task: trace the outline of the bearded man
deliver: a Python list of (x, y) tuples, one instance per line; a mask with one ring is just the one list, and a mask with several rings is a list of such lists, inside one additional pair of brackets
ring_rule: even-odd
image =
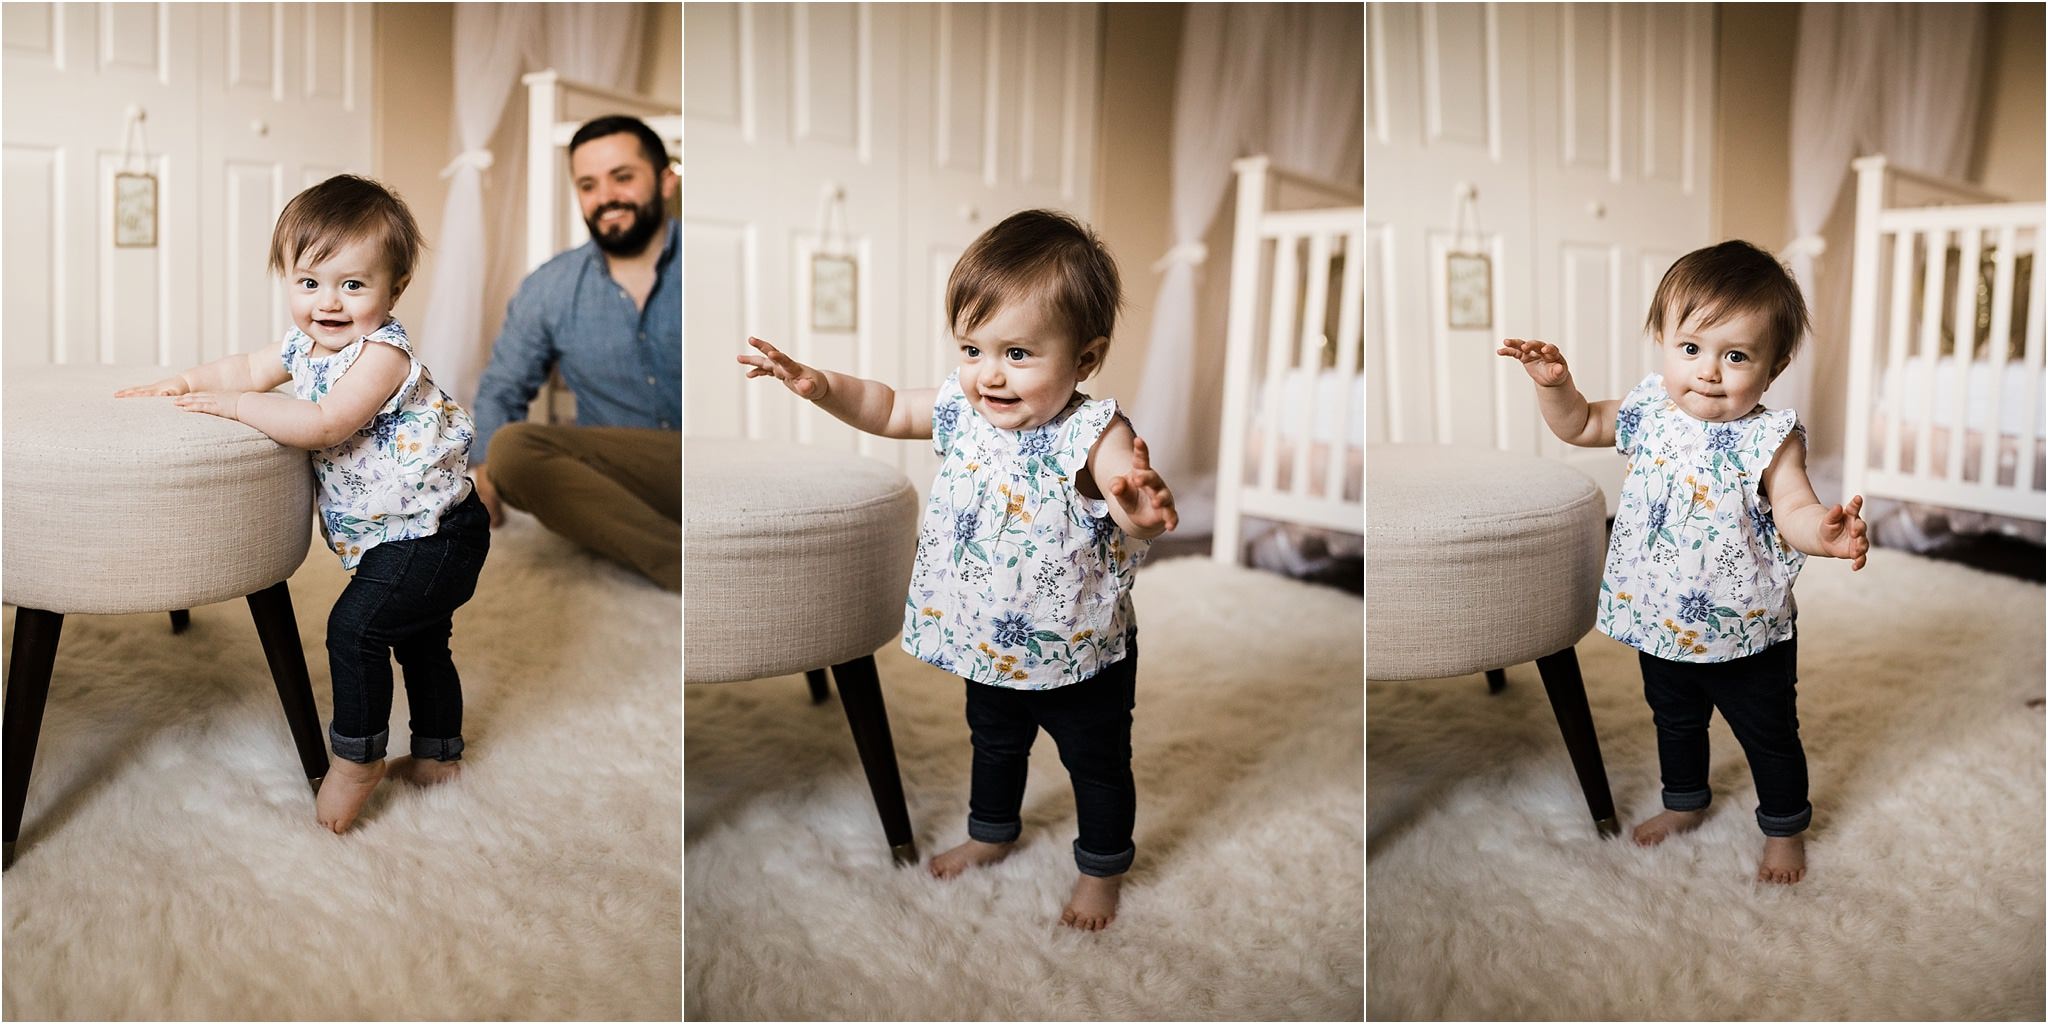
[[(660, 138), (638, 118), (608, 115), (579, 127), (568, 148), (572, 182), (591, 241), (552, 258), (525, 278), (511, 302), (473, 405), (477, 429), (470, 467), (494, 527), (502, 523), (504, 504), (529, 512), (549, 529), (671, 591), (680, 591), (681, 354), (680, 229), (664, 209), (679, 183)], [(575, 426), (524, 423), (529, 405), (551, 371), (558, 370), (575, 399)]]

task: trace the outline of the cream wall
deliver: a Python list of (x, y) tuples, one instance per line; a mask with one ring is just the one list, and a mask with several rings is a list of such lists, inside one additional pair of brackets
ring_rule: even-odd
[(1790, 101), (1796, 45), (1799, 5), (1766, 3), (1717, 4), (1716, 111), (1714, 220), (1716, 241), (1739, 237), (1775, 252), (1791, 238), (1789, 207), (1790, 153)]
[(2044, 199), (2044, 7), (2037, 3), (1999, 3), (1990, 5), (1990, 42), (1986, 72), (1986, 95), (1982, 118), (1983, 130), (1971, 163), (1973, 179), (1988, 189), (2016, 200)]
[[(1150, 265), (1173, 244), (1170, 213), (1173, 103), (1184, 6), (1178, 3), (1146, 4), (1112, 3), (1103, 5), (1101, 96), (1094, 227), (1117, 259), (1124, 289), (1124, 309), (1105, 370), (1086, 390), (1128, 402), (1137, 392), (1151, 330), (1153, 305), (1161, 277)], [(1198, 429), (1216, 429), (1216, 424), (1198, 424)]]

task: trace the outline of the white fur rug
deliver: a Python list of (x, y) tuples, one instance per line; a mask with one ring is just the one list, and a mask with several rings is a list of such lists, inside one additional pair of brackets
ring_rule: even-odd
[[(1138, 853), (1117, 920), (1103, 933), (1079, 933), (1056, 922), (1077, 873), (1070, 848), (1076, 828), (1070, 787), (1051, 740), (1041, 734), (1024, 803), (1024, 844), (1005, 862), (940, 883), (919, 867), (894, 868), (839, 700), (811, 706), (802, 676), (685, 688), (685, 1015), (692, 1019), (802, 1020), (811, 1019), (1357, 1019), (1363, 1011), (1362, 867), (1362, 603), (1351, 595), (1194, 557), (1151, 564), (1136, 584), (1142, 662), (1133, 734)], [(918, 849), (925, 859), (964, 839), (970, 762), (962, 683), (889, 645), (877, 658)]]
[[(4, 882), (4, 1016), (9, 1019), (586, 1019), (675, 1020), (680, 1013), (679, 599), (591, 557), (519, 514), (497, 532), (475, 598), (456, 614), (453, 644), (466, 698), (464, 778), (429, 792), (387, 781), (349, 835), (321, 831), (245, 602), (194, 608), (189, 632), (173, 637), (167, 615), (67, 617), (63, 629), (17, 857)], [(324, 643), (325, 615), (347, 578), (318, 539), (290, 589), (324, 730), (331, 699)], [(407, 749), (402, 685), (393, 712), (393, 754)]]
[[(1508, 690), (1489, 698), (1482, 678), (1368, 684), (1368, 1013), (1375, 1019), (1531, 1019), (2042, 1020), (2044, 1007), (2043, 588), (1890, 550), (1877, 550), (1859, 574), (1838, 560), (1812, 559), (1797, 584), (1801, 612), (1799, 710), (1815, 808), (1806, 881), (1788, 888), (1751, 880), (1762, 841), (1753, 816), (1756, 796), (1738, 746), (1717, 716), (1712, 732), (1715, 804), (1704, 827), (1651, 850), (1597, 839), (1533, 663), (1510, 669)], [(1634, 652), (1596, 632), (1577, 646), (1611, 786), (1625, 827), (1660, 809), (1655, 737)]]

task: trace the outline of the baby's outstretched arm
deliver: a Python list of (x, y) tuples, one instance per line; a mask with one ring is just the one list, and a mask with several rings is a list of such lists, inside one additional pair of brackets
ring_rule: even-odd
[(813, 403), (844, 422), (866, 432), (901, 439), (931, 438), (932, 415), (937, 389), (898, 390), (880, 382), (803, 365), (762, 339), (749, 337), (749, 343), (760, 352), (737, 354), (737, 361), (749, 367), (747, 379), (769, 375), (781, 381), (792, 393)]
[(407, 377), (411, 364), (403, 352), (386, 344), (366, 344), (357, 358), (318, 403), (265, 391), (193, 391), (174, 400), (182, 408), (246, 422), (285, 446), (317, 451), (338, 444), (365, 426)]
[(1803, 440), (1797, 434), (1787, 439), (1763, 475), (1764, 492), (1771, 501), (1773, 518), (1780, 535), (1794, 548), (1809, 555), (1853, 559), (1852, 572), (1865, 566), (1869, 544), (1866, 524), (1859, 514), (1864, 501), (1860, 495), (1853, 496), (1846, 505), (1823, 505), (1813, 490), (1804, 465), (1805, 448)]
[(283, 370), (275, 348), (230, 355), (148, 384), (128, 387), (115, 391), (115, 397), (177, 396), (200, 391), (234, 392), (271, 389), (290, 378)]
[(1517, 359), (1538, 387), (1539, 406), (1546, 423), (1556, 436), (1570, 444), (1583, 447), (1611, 447), (1615, 442), (1615, 423), (1620, 401), (1589, 402), (1572, 382), (1568, 366), (1555, 344), (1507, 338), (1496, 354)]
[(1112, 420), (1091, 452), (1088, 465), (1089, 474), (1110, 501), (1110, 515), (1126, 533), (1138, 539), (1149, 540), (1176, 527), (1178, 519), (1172, 492), (1158, 472), (1151, 467), (1148, 448), (1123, 419)]

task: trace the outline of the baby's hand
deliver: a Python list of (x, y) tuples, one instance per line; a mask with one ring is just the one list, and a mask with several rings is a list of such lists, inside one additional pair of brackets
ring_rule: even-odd
[(177, 396), (186, 394), (189, 389), (182, 376), (174, 376), (149, 384), (128, 387), (115, 392), (115, 397), (164, 396)]
[(772, 376), (783, 382), (788, 389), (799, 397), (812, 401), (824, 399), (829, 391), (829, 383), (823, 373), (795, 361), (764, 340), (750, 337), (748, 342), (760, 351), (759, 355), (743, 353), (736, 357), (739, 362), (750, 367), (746, 377)]
[(1826, 510), (1820, 523), (1818, 537), (1820, 547), (1830, 556), (1853, 560), (1852, 571), (1860, 570), (1866, 563), (1869, 546), (1866, 523), (1859, 515), (1864, 499), (1859, 495), (1851, 498), (1847, 505), (1833, 505)]
[(173, 403), (186, 411), (203, 413), (238, 421), (236, 413), (240, 392), (224, 391), (201, 391), (179, 395)]
[(1170, 532), (1177, 526), (1178, 519), (1172, 494), (1160, 475), (1149, 466), (1149, 450), (1142, 438), (1133, 438), (1133, 463), (1128, 473), (1109, 479), (1107, 483), (1108, 492), (1125, 511), (1133, 525), (1144, 531), (1160, 528)]
[(1533, 381), (1540, 386), (1553, 387), (1560, 385), (1568, 379), (1570, 371), (1557, 346), (1545, 342), (1514, 339), (1506, 339), (1497, 351), (1499, 355), (1518, 359)]

